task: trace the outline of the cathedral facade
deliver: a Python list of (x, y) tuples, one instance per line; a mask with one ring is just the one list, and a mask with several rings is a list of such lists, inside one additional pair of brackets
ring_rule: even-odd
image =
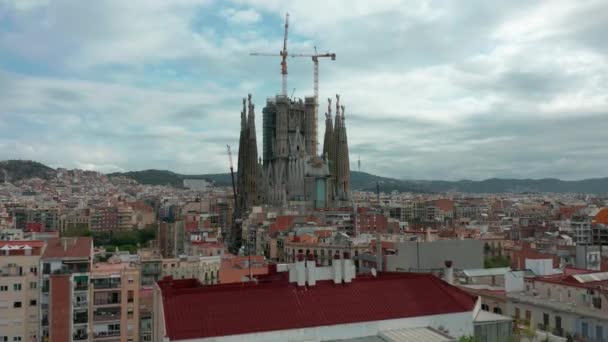
[(344, 107), (339, 104), (339, 96), (336, 96), (335, 117), (332, 122), (331, 99), (329, 99), (322, 153), (318, 149), (316, 106), (316, 99), (311, 97), (295, 100), (280, 95), (267, 100), (263, 113), (262, 157), (258, 158), (254, 106), (250, 94), (248, 100), (243, 99), (243, 109), (241, 113), (241, 129), (238, 156), (236, 208), (239, 214), (243, 214), (252, 207), (258, 205), (267, 205), (280, 207), (299, 206), (310, 210), (350, 205), (350, 175), (347, 137), (345, 124)]

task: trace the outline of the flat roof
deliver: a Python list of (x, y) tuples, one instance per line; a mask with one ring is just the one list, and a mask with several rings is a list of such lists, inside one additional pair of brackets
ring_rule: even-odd
[(463, 270), (464, 275), (468, 277), (494, 276), (501, 276), (510, 271), (511, 271), (511, 267), (501, 267), (503, 268), (499, 268), (477, 269), (467, 269)]
[(227, 284), (204, 286), (192, 279), (177, 280), (163, 279), (157, 283), (162, 292), (165, 322), (168, 337), (173, 340), (202, 338), (270, 331), (307, 328), (322, 326), (455, 313), (471, 312), (476, 304), (476, 297), (430, 274), (381, 272), (377, 277), (355, 278), (351, 284), (336, 285), (331, 281), (318, 281), (316, 285), (301, 288), (289, 283), (284, 274), (280, 279), (247, 283)]

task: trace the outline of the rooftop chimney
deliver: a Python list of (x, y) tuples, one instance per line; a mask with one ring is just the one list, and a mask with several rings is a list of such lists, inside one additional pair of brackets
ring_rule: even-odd
[(316, 263), (315, 258), (313, 254), (308, 254), (306, 264), (307, 281), (309, 286), (315, 286), (316, 284)]
[(345, 283), (349, 283), (351, 282), (354, 275), (353, 268), (353, 264), (351, 259), (350, 258), (350, 253), (348, 252), (344, 252), (343, 267), (344, 281)]
[(376, 236), (376, 267), (377, 271), (382, 271), (383, 269), (383, 261), (382, 246), (380, 234), (377, 233)]
[(305, 286), (306, 280), (306, 273), (304, 255), (302, 250), (299, 250), (297, 255), (296, 258), (296, 278), (297, 286)]
[(445, 267), (444, 272), (444, 280), (449, 284), (453, 284), (454, 281), (453, 276), (453, 272), (452, 261), (450, 260), (446, 260), (444, 263)]
[(334, 284), (340, 284), (342, 281), (342, 263), (340, 259), (340, 255), (337, 251), (333, 258), (333, 262), (332, 267), (333, 265)]

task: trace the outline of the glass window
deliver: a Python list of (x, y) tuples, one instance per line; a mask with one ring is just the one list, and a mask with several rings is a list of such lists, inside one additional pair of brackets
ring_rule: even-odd
[(35, 282), (30, 282), (30, 289), (36, 289), (37, 287), (37, 283)]
[(601, 342), (606, 340), (604, 338), (603, 326), (599, 325), (597, 325), (596, 328), (596, 337), (595, 335), (596, 340)]
[(14, 286), (13, 286), (15, 291), (20, 291), (21, 289), (21, 284), (14, 284)]
[(3, 292), (8, 291), (8, 286), (0, 286), (0, 292)]
[(583, 338), (587, 338), (589, 337), (589, 333), (588, 328), (589, 330), (588, 323), (584, 322), (582, 322), (581, 327), (581, 334)]
[(22, 303), (20, 302), (14, 302), (13, 304), (13, 308), (20, 308), (22, 307)]
[(35, 300), (30, 300), (30, 306), (36, 306), (37, 305), (37, 301)]

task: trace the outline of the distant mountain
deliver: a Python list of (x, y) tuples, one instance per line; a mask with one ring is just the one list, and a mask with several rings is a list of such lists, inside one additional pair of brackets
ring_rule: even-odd
[[(378, 185), (381, 192), (389, 192), (393, 191), (423, 193), (461, 192), (472, 193), (533, 193), (542, 192), (565, 193), (608, 193), (608, 178), (589, 179), (577, 181), (564, 181), (557, 179), (500, 179), (496, 178), (479, 181), (464, 180), (458, 181), (436, 181), (400, 180), (392, 178), (378, 176), (363, 172), (351, 171), (351, 187), (356, 190), (375, 191)], [(162, 170), (145, 170), (132, 172), (108, 174), (111, 176), (125, 176), (144, 184), (167, 185), (182, 186), (184, 179), (204, 179), (218, 186), (231, 186), (230, 173), (193, 175), (184, 175)]]
[(9, 182), (18, 181), (24, 179), (34, 178), (49, 179), (55, 177), (56, 171), (52, 168), (38, 162), (26, 160), (8, 160), (4, 161), (0, 161), (0, 181), (5, 180)]
[[(398, 191), (403, 192), (431, 193), (452, 192), (481, 193), (523, 193), (527, 192), (582, 193), (590, 193), (603, 194), (608, 193), (608, 178), (600, 178), (575, 181), (565, 181), (557, 179), (501, 179), (495, 178), (479, 181), (464, 180), (458, 181), (443, 181), (401, 180), (378, 176), (363, 172), (351, 171), (351, 187), (356, 190), (375, 191), (377, 186), (384, 192)], [(159, 185), (169, 185), (182, 188), (184, 179), (204, 179), (218, 186), (231, 186), (230, 173), (191, 175), (180, 174), (165, 170), (144, 170), (109, 174), (110, 177), (123, 176), (133, 179), (142, 184)], [(0, 161), (0, 181), (6, 176), (8, 181), (14, 181), (36, 177), (44, 179), (54, 178), (56, 170), (35, 161), (7, 160), (9, 161)]]

